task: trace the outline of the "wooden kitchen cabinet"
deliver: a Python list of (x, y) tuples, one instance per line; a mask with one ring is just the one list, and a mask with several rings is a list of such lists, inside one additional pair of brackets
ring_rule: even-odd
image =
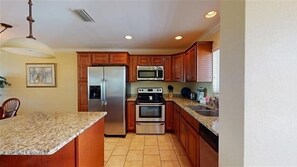
[(92, 65), (128, 65), (128, 53), (124, 52), (93, 52), (92, 55)]
[(218, 167), (218, 153), (214, 150), (211, 147), (203, 138), (200, 138), (200, 167)]
[(138, 59), (137, 64), (139, 66), (161, 66), (163, 65), (164, 57), (165, 56), (153, 56), (147, 55), (143, 55), (141, 56), (137, 56)]
[(164, 56), (164, 81), (171, 82), (172, 80), (172, 56)]
[(78, 81), (78, 111), (88, 111), (88, 96), (87, 85), (87, 81)]
[(196, 51), (197, 46), (195, 43), (187, 52), (186, 50), (185, 57), (185, 80), (188, 82), (193, 82), (197, 80), (197, 60)]
[(126, 114), (127, 112), (126, 119), (127, 117), (126, 121), (127, 125), (126, 128), (127, 126), (127, 131), (130, 132), (135, 132), (136, 128), (135, 126), (137, 125), (135, 124), (136, 118), (136, 106), (135, 101), (128, 101), (127, 104), (127, 110)]
[(108, 65), (109, 63), (109, 53), (92, 53), (92, 65)]
[(129, 56), (129, 68), (128, 81), (131, 82), (136, 82), (137, 80), (137, 56)]
[(180, 122), (180, 115), (179, 106), (178, 105), (174, 103), (173, 107), (173, 111), (174, 127), (174, 132), (177, 138), (179, 139), (180, 127), (179, 120)]
[(173, 117), (173, 102), (168, 101), (167, 103), (166, 101), (165, 112), (165, 131), (169, 132), (173, 130), (173, 125), (174, 127), (173, 120), (174, 122)]
[(189, 82), (212, 82), (212, 41), (199, 41), (201, 42), (197, 42), (194, 44), (186, 51), (185, 56), (185, 80)]
[(197, 132), (188, 124), (187, 130), (188, 144), (188, 152), (187, 150), (188, 156), (194, 167), (199, 167), (200, 165), (200, 159), (199, 152), (200, 154), (199, 143), (199, 136), (198, 132)]
[(178, 81), (183, 82), (184, 80), (184, 53), (179, 53), (181, 54), (174, 55), (172, 58), (172, 81)]
[(180, 129), (179, 135), (179, 139), (182, 145), (186, 152), (188, 152), (188, 135), (187, 124), (184, 118), (182, 117), (180, 117), (179, 124), (179, 131)]
[(129, 60), (129, 56), (128, 53), (124, 52), (126, 53), (122, 52), (124, 53), (111, 53), (109, 54), (110, 58), (110, 62), (109, 63), (113, 65), (128, 65)]
[(212, 82), (213, 67), (212, 65), (213, 61), (212, 50), (212, 41), (208, 41), (206, 42), (198, 42), (197, 45), (197, 81), (200, 82)]
[(156, 66), (162, 66), (164, 63), (164, 56), (151, 56), (151, 65)]
[(81, 80), (87, 80), (87, 67), (91, 65), (91, 54), (89, 53), (82, 53), (78, 52), (77, 55), (77, 61), (78, 75), (78, 79)]

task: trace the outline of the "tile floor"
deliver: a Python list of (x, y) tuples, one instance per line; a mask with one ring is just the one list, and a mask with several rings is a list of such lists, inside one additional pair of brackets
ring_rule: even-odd
[(185, 154), (184, 150), (180, 144), (177, 138), (172, 134), (158, 135), (137, 135), (133, 133), (128, 133), (125, 138), (105, 137), (104, 148), (104, 156), (105, 166), (124, 167), (192, 167), (188, 159)]

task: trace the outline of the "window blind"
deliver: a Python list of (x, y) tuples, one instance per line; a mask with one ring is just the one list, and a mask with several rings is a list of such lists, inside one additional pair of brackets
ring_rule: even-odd
[(219, 76), (220, 72), (220, 50), (218, 49), (214, 51), (213, 54), (213, 93), (219, 93), (220, 87), (219, 88), (220, 74)]

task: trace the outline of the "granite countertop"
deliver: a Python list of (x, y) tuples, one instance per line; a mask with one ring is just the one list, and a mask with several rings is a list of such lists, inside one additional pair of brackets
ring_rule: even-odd
[[(206, 127), (217, 136), (219, 135), (218, 129), (219, 117), (214, 117), (204, 116), (197, 113), (193, 110), (186, 106), (190, 106), (201, 105), (195, 101), (180, 97), (176, 97), (170, 98), (169, 99), (167, 95), (164, 95), (165, 100), (168, 101), (172, 101), (176, 103), (178, 105), (184, 110), (192, 116), (198, 121)], [(132, 96), (128, 98), (127, 101), (135, 101), (136, 99), (136, 97)]]
[(48, 113), (40, 112), (29, 112), (25, 113), (19, 113), (16, 117), (0, 120), (0, 155), (49, 155), (53, 154), (87, 129), (106, 115), (106, 112), (52, 112)]

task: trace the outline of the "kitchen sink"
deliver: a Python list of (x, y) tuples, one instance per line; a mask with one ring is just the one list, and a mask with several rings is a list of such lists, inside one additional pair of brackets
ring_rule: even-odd
[(193, 110), (197, 113), (204, 116), (211, 116), (209, 117), (214, 116), (219, 116), (219, 111), (217, 110), (215, 110), (205, 106), (186, 106)]

